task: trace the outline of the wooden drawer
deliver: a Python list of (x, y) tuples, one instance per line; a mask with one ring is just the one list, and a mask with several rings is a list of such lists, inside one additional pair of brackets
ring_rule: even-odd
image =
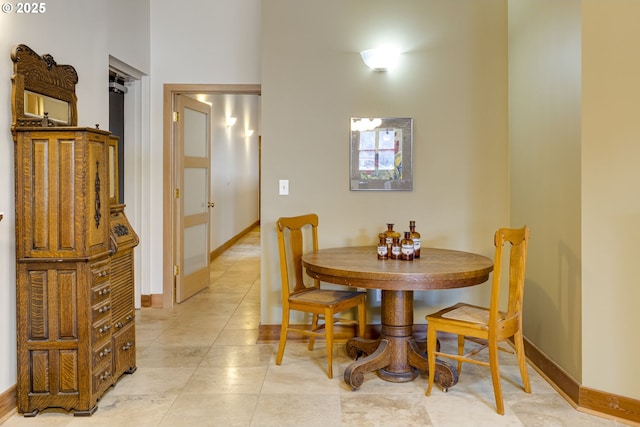
[(108, 317), (111, 318), (111, 301), (112, 300), (108, 299), (97, 305), (92, 306), (92, 323), (96, 323)]
[(92, 392), (95, 394), (101, 394), (109, 387), (113, 384), (114, 380), (113, 372), (112, 367), (112, 362), (108, 361), (102, 368), (94, 371), (92, 383)]
[(92, 327), (92, 341), (94, 344), (98, 343), (103, 340), (111, 337), (111, 331), (112, 327), (111, 318), (110, 316), (102, 321), (102, 322), (94, 324)]
[(90, 265), (91, 275), (91, 281), (92, 287), (102, 283), (107, 280), (110, 274), (110, 263), (109, 258), (92, 264)]
[(132, 311), (130, 311), (122, 318), (118, 320), (114, 319), (114, 325), (115, 329), (114, 333), (115, 333), (119, 330), (123, 329), (134, 321), (135, 317), (135, 313)]
[(116, 378), (125, 372), (132, 373), (136, 368), (136, 356), (135, 333), (135, 324), (131, 323), (113, 337), (114, 359), (114, 371), (116, 375)]
[(91, 301), (92, 305), (99, 303), (110, 297), (111, 291), (111, 287), (110, 282), (106, 282), (92, 288)]
[(94, 369), (105, 363), (107, 361), (111, 361), (113, 357), (112, 355), (113, 351), (113, 345), (112, 341), (108, 341), (103, 344), (96, 347), (92, 352), (92, 366)]

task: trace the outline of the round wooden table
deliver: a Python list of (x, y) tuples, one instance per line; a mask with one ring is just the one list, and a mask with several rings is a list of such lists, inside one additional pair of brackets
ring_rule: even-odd
[[(377, 259), (377, 247), (368, 246), (325, 249), (308, 253), (302, 256), (302, 264), (309, 276), (326, 282), (348, 286), (381, 290), (381, 330), (379, 339), (373, 340), (357, 337), (350, 339), (346, 346), (347, 353), (356, 360), (345, 370), (344, 381), (355, 390), (363, 383), (365, 373), (377, 370), (380, 377), (391, 382), (407, 382), (417, 377), (419, 370), (428, 371), (427, 355), (417, 344), (412, 332), (413, 324), (413, 290), (450, 289), (471, 286), (486, 282), (493, 268), (493, 261), (485, 256), (461, 251), (421, 247), (421, 257), (412, 261)], [(436, 360), (436, 382), (445, 390), (457, 383), (457, 373), (454, 367), (444, 361)]]

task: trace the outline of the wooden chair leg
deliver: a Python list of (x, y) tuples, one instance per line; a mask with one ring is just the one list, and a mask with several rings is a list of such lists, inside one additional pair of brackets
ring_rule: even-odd
[(328, 364), (328, 378), (331, 379), (333, 378), (332, 362), (333, 356), (333, 339), (334, 333), (333, 312), (328, 309), (325, 312), (325, 332), (327, 352)]
[(276, 365), (280, 365), (282, 361), (286, 343), (288, 329), (289, 317), (288, 313), (285, 315), (283, 315), (281, 327), (279, 343), (277, 355), (276, 360)]
[(498, 347), (497, 343), (494, 338), (494, 340), (490, 340), (488, 347), (490, 368), (494, 391), (494, 395), (496, 403), (497, 413), (504, 416), (504, 407), (500, 379), (498, 356)]
[(426, 347), (428, 359), (428, 386), (426, 392), (426, 396), (430, 396), (432, 389), (435, 377), (435, 366), (437, 338), (437, 330), (431, 325), (427, 325), (427, 340)]
[[(315, 331), (318, 327), (318, 323), (319, 315), (314, 313), (312, 317), (311, 330), (311, 331)], [(311, 335), (309, 338), (308, 350), (313, 350), (315, 341), (315, 336)], [(326, 323), (326, 318), (325, 321)]]
[[(458, 355), (462, 356), (464, 355), (465, 337), (464, 335), (458, 335)], [(462, 366), (463, 362), (459, 360), (458, 361), (457, 365), (458, 375), (460, 375), (462, 368)]]
[(520, 329), (514, 336), (514, 341), (516, 353), (518, 360), (519, 367), (523, 383), (523, 387), (525, 392), (530, 393), (531, 391), (530, 383), (527, 368), (525, 350), (524, 352), (523, 335)]

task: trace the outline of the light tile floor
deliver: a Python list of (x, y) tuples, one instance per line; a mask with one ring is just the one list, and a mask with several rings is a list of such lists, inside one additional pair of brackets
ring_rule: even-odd
[[(496, 415), (490, 377), (487, 369), (466, 364), (458, 384), (445, 393), (436, 388), (430, 397), (425, 397), (426, 376), (422, 375), (412, 382), (400, 384), (385, 382), (372, 373), (366, 376), (364, 384), (354, 393), (342, 380), (343, 372), (350, 361), (341, 345), (335, 347), (334, 380), (326, 377), (326, 359), (324, 343), (319, 342), (313, 352), (309, 352), (303, 342), (288, 342), (281, 367), (274, 364), (277, 343), (257, 344), (260, 304), (260, 235), (257, 227), (211, 264), (211, 284), (207, 289), (172, 309), (142, 309), (137, 312), (137, 372), (124, 377), (104, 395), (95, 414), (90, 417), (74, 417), (65, 413), (48, 411), (29, 419), (15, 413), (4, 422), (4, 427), (145, 426), (322, 426), (437, 426), (620, 426), (617, 422), (575, 411), (533, 368), (529, 368), (533, 392), (528, 395), (521, 390), (519, 373), (513, 356), (503, 356), (502, 377), (506, 410), (505, 416)], [(453, 344), (444, 339), (442, 346)]]

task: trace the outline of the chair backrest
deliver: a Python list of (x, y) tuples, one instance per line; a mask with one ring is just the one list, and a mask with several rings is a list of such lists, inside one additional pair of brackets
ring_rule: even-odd
[(510, 322), (518, 322), (516, 326), (520, 326), (523, 300), (525, 271), (528, 245), (530, 234), (530, 230), (527, 226), (517, 229), (501, 228), (497, 230), (494, 237), (495, 251), (493, 276), (490, 307), (489, 326), (497, 324), (500, 300), (500, 293), (502, 266), (503, 258), (507, 258), (504, 252), (506, 242), (511, 244), (510, 248), (506, 248), (509, 255), (508, 281), (509, 287), (508, 305), (507, 314), (505, 321)]
[[(282, 290), (283, 304), (287, 301), (289, 294), (299, 292), (307, 288), (303, 280), (303, 271), (301, 259), (302, 255), (309, 246), (304, 236), (311, 235), (311, 250), (318, 250), (318, 237), (317, 233), (318, 219), (318, 215), (313, 213), (304, 215), (292, 217), (282, 217), (277, 220), (277, 230), (279, 247), (280, 267), (282, 279)], [(314, 286), (319, 287), (319, 281), (314, 281)], [(293, 287), (291, 286), (290, 278), (293, 277)]]

